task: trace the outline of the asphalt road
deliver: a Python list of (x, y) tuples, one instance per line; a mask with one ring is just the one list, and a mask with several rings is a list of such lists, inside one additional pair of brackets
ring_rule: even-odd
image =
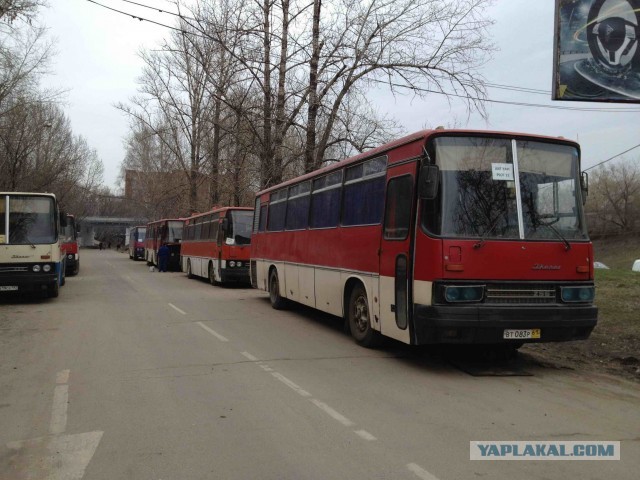
[[(134, 262), (122, 253), (82, 250), (81, 274), (68, 280), (58, 299), (47, 300), (11, 298), (0, 300), (0, 480), (50, 479), (161, 480), (216, 479), (367, 479), (449, 480), (481, 478), (502, 479), (637, 479), (640, 468), (640, 387), (622, 380), (523, 363), (532, 376), (470, 376), (428, 350), (392, 345), (379, 350), (366, 350), (354, 344), (337, 319), (301, 307), (279, 312), (271, 309), (266, 294), (246, 288), (219, 288), (178, 273), (151, 273), (143, 262)], [(621, 461), (469, 461), (470, 440), (538, 441), (543, 440), (621, 441)]]

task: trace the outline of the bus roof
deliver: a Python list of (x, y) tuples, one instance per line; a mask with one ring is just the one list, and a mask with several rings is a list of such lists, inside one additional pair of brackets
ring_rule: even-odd
[(149, 222), (146, 226), (158, 223), (166, 222), (171, 221), (180, 221), (184, 222), (185, 220), (185, 218), (171, 218), (167, 219), (162, 219), (154, 221)]
[(323, 175), (342, 168), (353, 163), (377, 156), (395, 148), (422, 140), (424, 143), (429, 138), (433, 136), (448, 135), (465, 135), (526, 138), (544, 140), (575, 145), (579, 150), (579, 144), (571, 140), (560, 137), (554, 137), (523, 133), (502, 131), (482, 130), (460, 129), (448, 129), (438, 128), (418, 131), (388, 143), (348, 158), (314, 171), (286, 181), (258, 192), (257, 191), (256, 196), (271, 192), (290, 185)]
[(251, 211), (254, 209), (250, 207), (237, 207), (215, 207), (211, 210), (206, 212), (200, 213), (195, 214), (189, 217), (184, 219), (185, 221), (201, 217), (215, 213), (220, 213), (225, 212), (230, 210), (245, 211)]
[(51, 197), (55, 199), (56, 198), (55, 194), (46, 192), (41, 193), (37, 192), (0, 192), (0, 195), (4, 196), (7, 195), (16, 196), (14, 195), (27, 196), (46, 196)]

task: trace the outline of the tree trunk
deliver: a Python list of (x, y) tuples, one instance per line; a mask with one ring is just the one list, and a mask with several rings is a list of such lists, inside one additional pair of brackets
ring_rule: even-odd
[(270, 26), (270, 0), (264, 0), (263, 7), (264, 22), (263, 23), (264, 34), (263, 43), (264, 52), (263, 69), (263, 132), (261, 157), (261, 188), (265, 188), (269, 186), (273, 185), (271, 178), (273, 168), (272, 163), (271, 120), (272, 111), (271, 102), (270, 56), (271, 55)]
[(278, 87), (276, 101), (275, 135), (273, 149), (274, 154), (273, 163), (272, 184), (277, 184), (282, 181), (283, 155), (284, 130), (286, 121), (285, 114), (285, 86), (288, 54), (289, 18), (289, 0), (282, 0), (282, 34), (278, 74)]
[(304, 172), (308, 173), (318, 168), (322, 161), (322, 157), (316, 159), (316, 123), (319, 106), (317, 90), (318, 84), (318, 68), (320, 52), (319, 39), (319, 29), (321, 10), (321, 0), (314, 0), (312, 35), (312, 55), (310, 61), (309, 92), (308, 101), (309, 104), (308, 111), (306, 133), (305, 156)]

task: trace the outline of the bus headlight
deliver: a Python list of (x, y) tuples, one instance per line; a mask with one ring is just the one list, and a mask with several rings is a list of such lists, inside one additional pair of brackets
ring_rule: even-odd
[(47, 264), (43, 266), (43, 271), (46, 272), (50, 272), (51, 270), (51, 266)]
[(36, 273), (41, 271), (41, 269), (40, 265), (34, 265), (32, 268), (33, 272), (37, 272)]
[(230, 261), (229, 264), (230, 267), (235, 267), (236, 263), (235, 261)]
[(595, 287), (591, 286), (586, 287), (561, 287), (561, 297), (562, 301), (566, 303), (587, 302), (592, 302), (595, 297)]
[(444, 291), (444, 297), (446, 301), (450, 303), (471, 302), (480, 302), (484, 296), (484, 286), (445, 286)]

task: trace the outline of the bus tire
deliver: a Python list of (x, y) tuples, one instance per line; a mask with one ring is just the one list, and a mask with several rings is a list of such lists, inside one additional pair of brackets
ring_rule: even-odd
[(287, 302), (285, 298), (280, 295), (279, 283), (277, 271), (274, 267), (270, 274), (269, 281), (269, 294), (270, 302), (273, 308), (277, 310), (285, 309)]
[(60, 287), (59, 282), (57, 279), (52, 289), (49, 290), (48, 295), (51, 298), (57, 298), (59, 295), (59, 289)]
[(66, 282), (66, 263), (61, 267), (60, 280), (59, 285), (62, 286), (64, 286)]
[(76, 265), (74, 269), (73, 274), (74, 276), (78, 274), (80, 269), (80, 262), (81, 261), (77, 260)]
[(191, 264), (189, 259), (187, 262), (187, 277), (190, 279), (194, 278), (193, 277)]
[(372, 328), (371, 321), (371, 315), (366, 291), (362, 285), (358, 284), (352, 290), (349, 299), (347, 314), (347, 319), (352, 336), (358, 345), (368, 348), (374, 348), (380, 346), (382, 342), (382, 337), (380, 333)]

